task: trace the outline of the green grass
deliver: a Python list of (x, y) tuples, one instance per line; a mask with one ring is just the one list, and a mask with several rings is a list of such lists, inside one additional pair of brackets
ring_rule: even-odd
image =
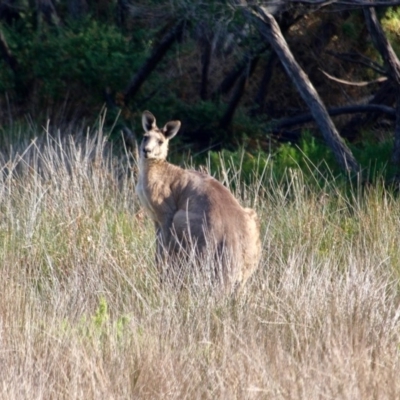
[(155, 241), (152, 223), (141, 213), (134, 191), (134, 181), (127, 163), (113, 157), (100, 133), (94, 140), (40, 139), (26, 151), (17, 149), (3, 161), (0, 180), (0, 398), (9, 399), (132, 399), (270, 399), (369, 399), (400, 398), (400, 320), (399, 303), (400, 251), (400, 201), (378, 184), (363, 190), (342, 191), (333, 178), (323, 185), (308, 186), (301, 171), (288, 170), (278, 182), (267, 172), (256, 174), (250, 183), (240, 182), (240, 166), (227, 160), (221, 163), (221, 180), (231, 184), (242, 203), (255, 207), (262, 222), (263, 254), (261, 265), (240, 297), (212, 297), (207, 290), (196, 289), (177, 291), (169, 287), (160, 288), (154, 263)]

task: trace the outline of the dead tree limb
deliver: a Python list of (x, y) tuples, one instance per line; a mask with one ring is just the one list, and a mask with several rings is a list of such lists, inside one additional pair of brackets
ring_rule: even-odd
[[(278, 58), (275, 52), (271, 50), (270, 55), (257, 91), (254, 101), (255, 105), (252, 111), (253, 116), (259, 115), (263, 113), (265, 109), (265, 100), (270, 82), (272, 81), (273, 72), (278, 60)], [(293, 24), (297, 22), (305, 16), (303, 14), (296, 17), (291, 16), (290, 13), (284, 13), (282, 16), (280, 25), (282, 33), (285, 34)]]
[(395, 88), (396, 98), (396, 113), (397, 111), (394, 138), (394, 147), (392, 155), (392, 163), (400, 169), (400, 88), (400, 62), (385, 34), (381, 26), (374, 8), (372, 7), (366, 7), (364, 10), (364, 15), (371, 38), (375, 46), (382, 56), (391, 81)]
[(272, 15), (263, 11), (260, 7), (255, 7), (256, 13), (247, 13), (247, 15), (253, 19), (262, 35), (267, 39), (275, 51), (287, 74), (308, 106), (327, 144), (332, 150), (339, 165), (346, 171), (358, 172), (360, 168), (352, 153), (345, 143), (339, 135), (322, 101), (308, 77), (298, 64), (290, 50), (284, 38), (276, 21)]
[(367, 57), (361, 54), (357, 53), (340, 53), (326, 49), (325, 53), (332, 56), (336, 58), (350, 63), (355, 64), (361, 65), (374, 71), (380, 74), (385, 75), (385, 71), (383, 67), (378, 63)]
[[(327, 111), (330, 116), (336, 116), (346, 114), (364, 113), (373, 112), (377, 112), (384, 113), (392, 118), (396, 118), (396, 111), (394, 108), (382, 105), (376, 104), (369, 104), (367, 105), (355, 105), (338, 107), (332, 108), (328, 108)], [(310, 113), (306, 113), (293, 117), (285, 118), (272, 123), (272, 131), (275, 132), (281, 129), (312, 122), (314, 121), (314, 116)]]
[(124, 92), (124, 96), (125, 102), (134, 97), (137, 93), (144, 82), (162, 59), (173, 44), (182, 33), (185, 25), (185, 21), (180, 20), (168, 31), (157, 46), (153, 50), (151, 54), (139, 70), (133, 77)]
[(345, 80), (338, 78), (335, 77), (329, 74), (320, 68), (318, 69), (329, 79), (334, 81), (345, 85), (361, 87), (366, 86), (373, 84), (380, 83), (387, 81), (388, 77), (380, 77), (372, 81), (368, 81), (354, 82)]
[(381, 26), (377, 16), (374, 8), (370, 7), (366, 7), (364, 10), (364, 14), (367, 26), (372, 40), (376, 48), (382, 56), (391, 79), (400, 87), (400, 63), (396, 55)]

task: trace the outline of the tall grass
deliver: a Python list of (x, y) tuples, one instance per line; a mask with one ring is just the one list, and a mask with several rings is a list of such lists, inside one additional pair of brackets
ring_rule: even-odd
[(261, 399), (400, 399), (400, 309), (399, 304), (400, 248), (400, 202), (379, 185), (344, 196), (333, 180), (318, 189), (305, 185), (301, 172), (289, 171), (284, 182), (275, 182), (267, 170), (250, 185), (241, 185), (238, 165), (222, 164), (221, 179), (231, 183), (242, 202), (255, 207), (262, 221), (263, 249), (262, 263), (240, 297), (217, 298), (202, 290), (175, 291), (168, 287), (160, 287), (154, 263), (155, 244), (152, 223), (141, 214), (134, 192), (134, 181), (128, 165), (113, 157), (100, 131), (91, 141), (46, 137), (3, 157), (0, 179), (0, 399)]

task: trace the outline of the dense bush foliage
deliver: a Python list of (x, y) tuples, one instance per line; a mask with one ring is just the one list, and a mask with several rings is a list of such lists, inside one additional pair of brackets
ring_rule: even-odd
[[(134, 42), (129, 40), (116, 27), (88, 18), (78, 22), (70, 21), (64, 28), (54, 27), (46, 27), (42, 31), (34, 30), (28, 25), (21, 22), (4, 30), (9, 42), (10, 48), (16, 56), (19, 68), (21, 74), (11, 79), (2, 79), (1, 91), (12, 93), (15, 99), (22, 101), (20, 97), (23, 92), (31, 91), (31, 98), (38, 106), (39, 111), (53, 104), (57, 107), (67, 101), (76, 107), (86, 109), (96, 116), (104, 100), (104, 93), (107, 88), (118, 88), (123, 87), (131, 75), (131, 71), (139, 66), (142, 61), (141, 54)], [(10, 73), (6, 65), (1, 64), (0, 74), (5, 77)], [(25, 85), (24, 91), (20, 89), (20, 85)]]

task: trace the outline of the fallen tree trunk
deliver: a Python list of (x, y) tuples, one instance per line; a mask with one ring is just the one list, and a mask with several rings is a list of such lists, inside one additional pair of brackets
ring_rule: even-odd
[(270, 14), (263, 11), (260, 7), (256, 7), (256, 14), (252, 13), (248, 13), (255, 22), (262, 35), (268, 40), (275, 51), (287, 74), (297, 88), (301, 96), (308, 106), (327, 144), (333, 152), (337, 161), (343, 170), (357, 172), (361, 169), (350, 150), (339, 135), (322, 101), (308, 77), (296, 61), (287, 44), (274, 17)]

